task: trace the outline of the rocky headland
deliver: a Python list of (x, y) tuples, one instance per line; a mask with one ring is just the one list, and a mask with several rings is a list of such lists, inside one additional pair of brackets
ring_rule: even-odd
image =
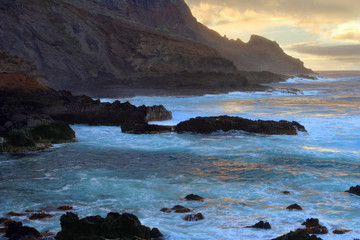
[(28, 0), (5, 0), (0, 2), (0, 48), (30, 61), (30, 64), (23, 63), (19, 66), (14, 66), (11, 73), (20, 72), (33, 77), (46, 86), (58, 90), (67, 90), (77, 95), (84, 94), (93, 97), (113, 97), (143, 95), (181, 95), (225, 92), (242, 90), (265, 89), (258, 84), (285, 80), (287, 75), (310, 73), (312, 71), (304, 67), (302, 62), (285, 54), (277, 43), (258, 36), (253, 36), (248, 43), (228, 39), (202, 25), (193, 17), (189, 8), (183, 0), (171, 1), (160, 0), (150, 1), (107, 1), (53, 0), (46, 1)]
[(20, 73), (0, 73), (0, 135), (1, 145), (0, 151), (27, 151), (43, 149), (50, 147), (54, 143), (72, 142), (76, 141), (75, 134), (68, 124), (106, 125), (121, 126), (127, 124), (147, 123), (149, 121), (156, 121), (171, 119), (171, 112), (167, 111), (162, 105), (149, 107), (144, 106), (136, 107), (128, 102), (122, 103), (116, 101), (113, 103), (102, 103), (87, 96), (73, 96), (70, 92), (64, 91), (57, 91), (44, 86), (31, 77)]

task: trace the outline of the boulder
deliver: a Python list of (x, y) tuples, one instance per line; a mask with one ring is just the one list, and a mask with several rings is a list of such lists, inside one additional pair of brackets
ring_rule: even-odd
[(296, 135), (298, 131), (306, 132), (305, 127), (294, 121), (290, 122), (283, 120), (278, 122), (274, 121), (252, 120), (246, 119), (239, 117), (232, 117), (224, 115), (226, 116), (210, 117), (200, 117), (192, 118), (189, 120), (181, 122), (175, 127), (175, 131), (181, 133), (186, 132), (201, 133), (206, 134), (218, 131), (222, 131), (226, 132), (232, 130), (238, 130), (247, 132), (256, 133), (276, 135)]
[(319, 220), (320, 219), (315, 218), (311, 218), (309, 219), (308, 219), (304, 222), (301, 224), (304, 225), (306, 227), (305, 230), (307, 233), (312, 234), (326, 234), (328, 233), (328, 229), (324, 226), (320, 225)]
[(198, 195), (192, 194), (188, 194), (190, 195), (185, 196), (185, 199), (189, 201), (204, 201), (204, 198)]
[(309, 235), (306, 231), (302, 229), (297, 229), (299, 230), (291, 231), (288, 233), (279, 237), (278, 237), (271, 240), (321, 240), (323, 239), (319, 238), (315, 235)]
[(298, 211), (303, 210), (301, 206), (297, 204), (292, 204), (288, 206), (287, 205), (286, 209), (291, 210), (300, 210)]
[(252, 228), (267, 229), (271, 229), (271, 226), (268, 222), (260, 221), (259, 222), (251, 226), (247, 226), (246, 228)]
[(161, 236), (160, 230), (156, 229), (151, 230), (150, 228), (143, 225), (135, 215), (127, 213), (120, 214), (112, 212), (108, 214), (106, 218), (102, 218), (101, 216), (88, 216), (80, 220), (76, 214), (69, 212), (61, 216), (60, 220), (62, 229), (56, 236), (57, 240), (97, 239), (105, 239), (128, 238), (137, 238), (146, 239), (157, 238)]
[(186, 215), (183, 219), (187, 221), (196, 221), (203, 220), (204, 218), (204, 216), (200, 213), (195, 213), (197, 214), (192, 214)]
[(9, 222), (8, 227), (6, 232), (5, 237), (12, 239), (19, 239), (24, 236), (36, 237), (36, 238), (41, 236), (41, 234), (34, 228), (26, 226), (23, 226), (21, 222), (12, 221), (14, 222)]
[(360, 185), (356, 185), (355, 187), (353, 186), (350, 187), (349, 190), (345, 191), (359, 196), (360, 196)]

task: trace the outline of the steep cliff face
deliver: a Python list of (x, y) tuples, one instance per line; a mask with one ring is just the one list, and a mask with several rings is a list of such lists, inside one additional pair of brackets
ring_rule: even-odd
[(216, 32), (199, 23), (192, 15), (190, 10), (184, 0), (174, 0), (170, 1), (158, 0), (148, 1), (150, 0), (122, 1), (106, 0), (108, 1), (93, 1), (92, 3), (117, 13), (122, 16), (142, 24), (159, 29), (167, 30), (172, 33), (198, 41), (218, 50), (222, 56), (233, 61), (238, 70), (255, 71), (269, 71), (277, 73), (289, 74), (312, 73), (310, 69), (305, 68), (303, 62), (286, 54), (277, 43), (262, 37), (254, 35), (250, 38), (249, 42), (245, 43), (240, 40), (230, 40), (221, 36)]
[[(1, 0), (0, 5), (0, 48), (34, 62), (41, 73), (45, 74), (47, 79), (32, 75), (42, 83), (52, 88), (69, 90), (75, 93), (83, 93), (95, 96), (120, 96), (133, 89), (131, 94), (137, 94), (138, 89), (165, 88), (170, 90), (185, 86), (206, 89), (209, 84), (213, 89), (217, 85), (232, 86), (237, 88), (246, 82), (243, 78), (236, 76), (238, 70), (269, 70), (277, 72), (306, 72), (301, 63), (284, 54), (278, 45), (268, 40), (256, 37), (248, 43), (234, 42), (223, 38), (215, 32), (198, 23), (183, 0), (126, 0), (122, 1), (108, 0)], [(191, 81), (184, 84), (177, 82), (186, 77)], [(232, 79), (241, 79), (231, 82), (227, 82), (230, 73)], [(279, 67), (286, 68), (286, 71), (276, 71)]]
[(236, 68), (230, 61), (220, 56), (217, 51), (203, 44), (181, 38), (129, 21), (118, 14), (100, 7), (96, 2), (73, 1), (53, 0), (46, 1), (34, 0), (21, 0), (11, 1), (5, 0), (0, 2), (0, 48), (34, 61), (40, 71), (45, 73), (49, 81), (48, 86), (58, 89), (65, 89), (77, 92), (92, 93), (113, 87), (125, 89), (129, 87), (146, 86), (145, 82), (139, 82), (144, 76), (148, 77), (181, 72), (213, 72), (236, 73)]

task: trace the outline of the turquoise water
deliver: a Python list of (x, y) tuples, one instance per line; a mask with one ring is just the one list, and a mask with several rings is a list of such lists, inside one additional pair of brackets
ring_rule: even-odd
[[(328, 227), (330, 234), (320, 236), (324, 239), (351, 239), (360, 237), (359, 223), (360, 219), (360, 197), (343, 192), (350, 187), (360, 183), (360, 77), (334, 80), (322, 79), (315, 82), (297, 78), (286, 83), (273, 85), (277, 88), (294, 87), (303, 90), (304, 95), (285, 94), (280, 92), (266, 93), (235, 93), (194, 97), (140, 97), (125, 99), (136, 105), (147, 105), (162, 104), (173, 113), (174, 119), (161, 124), (173, 124), (191, 117), (227, 114), (254, 119), (265, 119), (297, 121), (305, 126), (309, 133), (296, 136), (268, 136), (234, 131), (227, 133), (220, 132), (208, 135), (167, 133), (155, 135), (132, 135), (122, 133), (120, 127), (109, 127), (73, 126), (79, 142), (59, 145), (46, 151), (23, 154), (0, 154), (0, 217), (10, 211), (21, 212), (27, 209), (37, 209), (51, 206), (72, 205), (80, 217), (96, 214), (105, 216), (108, 211), (129, 212), (137, 215), (143, 224), (161, 229), (167, 239), (270, 239), (299, 228), (306, 218), (320, 218), (320, 223)], [(206, 220), (195, 222), (187, 222), (181, 219), (186, 214), (165, 213), (158, 211), (164, 207), (172, 207), (178, 204), (183, 205), (203, 214)], [(59, 219), (62, 212), (51, 210), (55, 217), (44, 221), (29, 221), (26, 216), (14, 218), (38, 229), (56, 232), (60, 229)], [(272, 230), (263, 230), (243, 228), (260, 220), (268, 221), (272, 225)], [(181, 199), (192, 192), (206, 198), (205, 202), (187, 202)], [(286, 211), (285, 207), (294, 203), (301, 205), (304, 211)], [(336, 229), (349, 229), (353, 231), (344, 235), (335, 235), (330, 232)], [(290, 191), (291, 195), (283, 195), (284, 190)]]

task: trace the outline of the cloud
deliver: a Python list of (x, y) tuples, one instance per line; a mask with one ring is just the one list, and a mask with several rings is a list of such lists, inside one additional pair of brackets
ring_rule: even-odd
[(242, 14), (248, 11), (254, 12), (260, 15), (274, 16), (296, 20), (300, 24), (340, 24), (354, 19), (359, 17), (360, 5), (358, 0), (348, 0), (344, 1), (334, 0), (304, 0), (300, 1), (296, 0), (225, 0), (221, 1), (215, 0), (185, 0), (191, 9), (196, 9), (197, 12), (208, 12), (207, 16), (203, 15), (200, 17), (206, 22), (211, 22), (211, 18), (222, 18), (217, 14), (223, 9), (229, 9), (236, 10)]
[(360, 19), (356, 21), (354, 21), (348, 22), (344, 24), (340, 25), (334, 30), (332, 35), (331, 38), (335, 40), (348, 41), (360, 42)]
[(331, 46), (313, 45), (304, 43), (302, 44), (295, 44), (292, 46), (288, 46), (287, 48), (293, 51), (304, 54), (316, 55), (320, 56), (339, 57), (343, 57), (360, 56), (360, 44), (356, 44), (340, 45)]

